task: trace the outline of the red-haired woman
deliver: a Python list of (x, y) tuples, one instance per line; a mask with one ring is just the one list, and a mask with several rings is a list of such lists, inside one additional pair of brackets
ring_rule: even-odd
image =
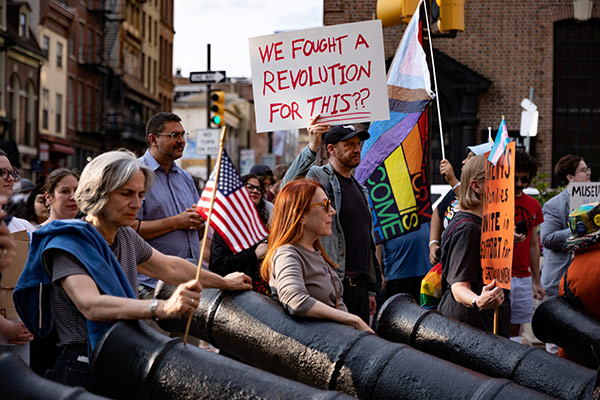
[(369, 326), (358, 316), (348, 313), (342, 298), (343, 286), (334, 269), (335, 265), (325, 253), (318, 239), (331, 234), (332, 217), (335, 213), (326, 194), (320, 184), (310, 180), (302, 179), (290, 182), (283, 187), (276, 198), (271, 223), (271, 229), (268, 239), (268, 250), (261, 268), (262, 278), (269, 281), (273, 295), (292, 315), (328, 319), (354, 327), (358, 330), (372, 332)]

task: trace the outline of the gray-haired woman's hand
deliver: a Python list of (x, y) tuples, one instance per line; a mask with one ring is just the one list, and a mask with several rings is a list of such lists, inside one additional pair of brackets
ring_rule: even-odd
[(162, 319), (170, 319), (177, 318), (190, 312), (195, 310), (198, 306), (200, 297), (200, 293), (202, 290), (202, 285), (197, 280), (192, 280), (179, 285), (175, 291), (168, 300), (159, 302), (156, 312), (157, 318)]

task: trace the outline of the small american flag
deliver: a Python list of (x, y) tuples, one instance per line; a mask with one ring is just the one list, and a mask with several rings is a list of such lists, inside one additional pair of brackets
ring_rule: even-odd
[[(210, 224), (223, 238), (231, 250), (237, 253), (252, 246), (266, 237), (268, 232), (262, 222), (245, 186), (227, 154), (224, 150), (223, 152), (217, 191), (212, 214)], [(208, 215), (211, 197), (214, 187), (215, 171), (213, 171), (199, 200), (196, 211), (206, 219)]]

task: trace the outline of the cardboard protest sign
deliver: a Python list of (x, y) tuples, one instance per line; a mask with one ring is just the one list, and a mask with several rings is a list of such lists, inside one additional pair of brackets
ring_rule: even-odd
[(582, 205), (600, 201), (600, 182), (574, 182), (569, 185), (570, 201), (570, 213), (576, 209)]
[(381, 20), (375, 20), (262, 36), (249, 39), (251, 65), (257, 132), (272, 131), (306, 127), (311, 116), (321, 114), (319, 122), (335, 124), (373, 121), (389, 119), (389, 112)]
[(513, 254), (514, 236), (515, 188), (514, 190), (515, 142), (510, 142), (495, 166), (486, 158), (485, 187), (483, 202), (482, 231), (481, 238), (480, 255), (484, 284), (489, 284), (494, 278), (499, 287), (510, 290)]
[(18, 319), (19, 317), (14, 306), (12, 295), (15, 287), (27, 260), (29, 248), (29, 237), (26, 230), (12, 233), (12, 236), (16, 246), (16, 256), (10, 266), (2, 272), (2, 278), (0, 290), (0, 315), (8, 319)]

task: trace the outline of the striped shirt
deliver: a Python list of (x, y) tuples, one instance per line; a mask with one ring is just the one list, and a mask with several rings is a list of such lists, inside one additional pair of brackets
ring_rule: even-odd
[[(76, 307), (65, 291), (60, 283), (60, 279), (73, 275), (89, 275), (83, 264), (71, 254), (63, 250), (53, 249), (44, 254), (46, 263), (52, 274), (52, 291), (50, 297), (52, 311), (59, 338), (59, 346), (77, 343), (85, 343), (88, 337), (86, 319)], [(151, 257), (153, 248), (129, 227), (122, 227), (117, 230), (114, 241), (110, 247), (120, 264), (126, 277), (133, 289), (137, 293), (137, 265), (145, 262)]]

